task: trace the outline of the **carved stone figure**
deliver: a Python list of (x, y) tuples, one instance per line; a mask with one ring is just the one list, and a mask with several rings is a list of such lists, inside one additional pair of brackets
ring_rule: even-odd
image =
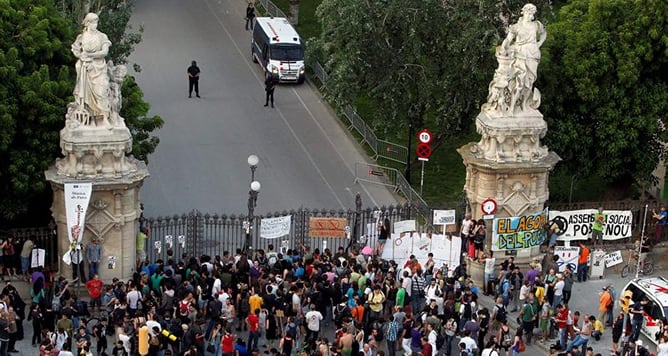
[(111, 114), (110, 97), (110, 84), (107, 65), (105, 59), (111, 43), (106, 35), (97, 29), (98, 17), (95, 13), (88, 13), (83, 20), (84, 31), (76, 39), (71, 47), (71, 51), (78, 60), (76, 64), (77, 79), (74, 91), (74, 95), (77, 106), (74, 112), (75, 119), (85, 126), (100, 126), (107, 127), (111, 126), (110, 118)]
[(481, 109), (488, 112), (495, 111), (503, 115), (508, 114), (513, 117), (518, 107), (520, 111), (539, 108), (540, 103), (540, 91), (532, 86), (537, 78), (537, 69), (541, 57), (540, 48), (546, 38), (546, 32), (543, 25), (538, 21), (533, 20), (537, 10), (534, 4), (526, 4), (522, 10), (522, 16), (518, 22), (510, 26), (507, 37), (497, 49), (496, 54), (498, 66), (493, 79), (489, 86), (489, 94), (486, 102)]
[(116, 126), (124, 126), (124, 119), (119, 115), (122, 107), (122, 95), (121, 90), (123, 81), (127, 73), (127, 67), (124, 65), (114, 65), (113, 61), (108, 61), (108, 66), (110, 82), (110, 86), (109, 90), (110, 96), (110, 109), (111, 113), (110, 118), (111, 123)]
[(513, 57), (512, 70), (513, 81), (512, 90), (512, 96), (510, 106), (510, 113), (514, 112), (515, 106), (519, 104), (522, 110), (526, 109), (528, 104), (535, 109), (540, 100), (540, 92), (532, 87), (537, 77), (537, 69), (541, 57), (540, 48), (546, 38), (546, 32), (542, 23), (534, 20), (534, 16), (537, 10), (536, 6), (532, 4), (526, 4), (522, 9), (522, 16), (518, 22), (510, 26), (508, 34), (501, 46), (503, 53)]

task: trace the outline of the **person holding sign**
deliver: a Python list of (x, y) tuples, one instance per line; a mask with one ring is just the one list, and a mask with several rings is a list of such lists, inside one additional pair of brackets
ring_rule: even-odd
[(603, 208), (599, 207), (598, 211), (594, 215), (594, 221), (592, 227), (592, 238), (595, 247), (599, 242), (602, 242), (604, 228), (606, 219), (606, 215), (603, 212)]

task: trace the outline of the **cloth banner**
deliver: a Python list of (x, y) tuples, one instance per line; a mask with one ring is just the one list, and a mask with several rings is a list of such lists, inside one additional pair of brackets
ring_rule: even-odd
[(420, 233), (415, 232), (413, 233), (400, 234), (395, 232), (384, 246), (381, 257), (386, 260), (394, 260), (401, 268), (408, 260), (410, 255), (414, 255), (422, 265), (427, 259), (428, 253), (434, 253), (435, 269), (439, 269), (445, 265), (447, 265), (449, 271), (453, 271), (460, 263), (461, 239), (458, 235), (451, 238), (443, 234)]
[(604, 256), (605, 266), (607, 268), (623, 263), (622, 251), (618, 250), (613, 252), (612, 252)]
[(311, 238), (318, 237), (327, 237), (346, 238), (346, 233), (345, 229), (347, 222), (347, 218), (333, 218), (313, 217), (309, 217), (309, 235)]
[(412, 232), (417, 230), (416, 225), (416, 220), (402, 220), (404, 221), (399, 221), (394, 223), (394, 233), (398, 234), (408, 232)]
[(70, 243), (70, 250), (63, 255), (63, 260), (66, 264), (75, 263), (80, 263), (81, 251), (81, 243), (85, 228), (85, 219), (88, 206), (90, 201), (92, 190), (92, 183), (66, 183), (64, 187), (65, 206), (66, 212), (68, 239)]
[(554, 246), (554, 254), (560, 257), (557, 263), (559, 269), (559, 273), (565, 271), (567, 266), (569, 266), (573, 273), (577, 272), (578, 263), (580, 247), (576, 247)]
[(455, 219), (456, 211), (454, 210), (434, 210), (433, 213), (433, 224), (436, 225), (448, 225), (455, 224)]
[(286, 216), (273, 218), (265, 218), (261, 220), (260, 229), (260, 237), (267, 239), (273, 239), (288, 235), (289, 235), (291, 227), (291, 215)]
[(492, 251), (504, 251), (530, 248), (535, 246), (539, 246), (545, 242), (547, 235), (544, 226), (546, 219), (547, 211), (528, 214), (522, 216), (506, 218), (496, 218), (493, 220), (492, 239)]
[[(592, 227), (597, 209), (583, 209), (585, 210), (561, 211), (557, 211), (549, 210), (550, 223), (558, 226), (558, 241), (586, 240), (592, 237)], [(614, 240), (631, 237), (632, 235), (632, 212), (629, 210), (603, 210), (604, 217), (603, 236), (603, 240)]]
[(31, 250), (31, 268), (44, 267), (46, 250), (42, 249), (38, 249), (36, 248)]

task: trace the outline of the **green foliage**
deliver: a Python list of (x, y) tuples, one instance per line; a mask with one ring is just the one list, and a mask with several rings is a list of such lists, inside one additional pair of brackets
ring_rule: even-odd
[(10, 218), (24, 212), (28, 201), (46, 189), (47, 184), (44, 179), (44, 172), (58, 154), (59, 130), (64, 126), (64, 111), (73, 87), (73, 81), (69, 69), (71, 61), (69, 46), (73, 37), (70, 24), (57, 14), (50, 0), (2, 0), (0, 4), (0, 119), (0, 194), (3, 198), (0, 202), (0, 216)]
[(563, 163), (571, 175), (576, 174), (581, 177), (598, 176), (607, 184), (646, 182), (664, 153), (662, 142), (666, 142), (665, 117), (668, 104), (668, 3), (663, 0), (633, 1), (627, 0), (573, 0), (561, 9), (555, 22), (547, 26), (548, 39), (543, 47), (543, 60), (539, 69), (539, 88), (545, 93), (542, 109), (550, 127), (545, 142), (564, 159)]
[(159, 142), (159, 138), (155, 136), (151, 136), (151, 133), (157, 129), (162, 127), (164, 123), (163, 119), (159, 115), (151, 116), (147, 116), (150, 108), (149, 104), (143, 100), (143, 93), (132, 76), (127, 76), (122, 85), (123, 101), (121, 112), (121, 116), (125, 118), (126, 125), (130, 130), (133, 137), (133, 155), (138, 159), (148, 162), (148, 154), (154, 152)]
[[(524, 2), (518, 1), (486, 2), (474, 0), (443, 1), (439, 0), (369, 0), (360, 2), (352, 0), (323, 0), (316, 13), (322, 25), (321, 36), (309, 42), (310, 54), (321, 61), (330, 74), (326, 87), (327, 94), (336, 101), (355, 102), (358, 97), (365, 97), (375, 104), (376, 111), (371, 124), (377, 128), (382, 128), (397, 138), (404, 137), (409, 122), (416, 126), (432, 127), (438, 137), (455, 130), (467, 129), (471, 124), (487, 94), (487, 88), (495, 67), (493, 49), (505, 35), (504, 28), (519, 16), (509, 10), (518, 12)], [(545, 14), (552, 16), (548, 0), (538, 4)]]

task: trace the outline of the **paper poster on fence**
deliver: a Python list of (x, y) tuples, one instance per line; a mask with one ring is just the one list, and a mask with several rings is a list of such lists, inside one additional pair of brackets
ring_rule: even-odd
[(437, 268), (447, 265), (450, 271), (459, 265), (460, 261), (461, 241), (460, 237), (456, 236), (449, 238), (445, 235), (412, 232), (403, 234), (403, 238), (400, 233), (393, 233), (391, 238), (385, 245), (381, 257), (386, 260), (393, 260), (400, 266), (404, 265), (411, 255), (415, 256), (422, 265), (427, 259), (430, 252), (434, 254), (434, 259)]
[(539, 246), (545, 242), (547, 233), (544, 228), (545, 218), (545, 212), (526, 214), (521, 216), (506, 218), (496, 218), (493, 220), (492, 241), (492, 251), (501, 251), (523, 249)]
[(567, 266), (570, 267), (573, 272), (577, 272), (579, 253), (580, 247), (573, 247), (555, 246), (554, 251), (555, 255), (559, 256), (557, 263), (560, 272), (565, 271)]
[(291, 215), (286, 216), (273, 218), (262, 218), (260, 226), (260, 237), (267, 239), (273, 239), (288, 235), (290, 234), (291, 224)]
[(417, 230), (416, 225), (416, 220), (402, 220), (404, 221), (399, 221), (394, 223), (393, 228), (394, 226), (394, 232), (397, 233), (402, 233), (415, 231)]
[(46, 251), (43, 249), (33, 249), (31, 252), (31, 268), (43, 267), (45, 263), (45, 257)]
[(313, 217), (309, 217), (309, 235), (311, 238), (318, 237), (329, 237), (346, 238), (346, 233), (345, 229), (347, 222), (347, 218), (333, 218)]
[(434, 210), (433, 213), (433, 225), (448, 225), (455, 224), (455, 217), (456, 211), (454, 210)]
[[(592, 237), (592, 227), (597, 209), (583, 209), (585, 210), (561, 211), (556, 211), (550, 210), (549, 214), (551, 223), (557, 226), (559, 230), (559, 241), (585, 240)], [(604, 210), (603, 212), (605, 221), (604, 225), (603, 236), (603, 240), (614, 240), (631, 237), (632, 235), (632, 212), (629, 210)]]
[(623, 263), (623, 259), (622, 254), (620, 250), (619, 250), (612, 252), (604, 256), (605, 266), (607, 268)]

